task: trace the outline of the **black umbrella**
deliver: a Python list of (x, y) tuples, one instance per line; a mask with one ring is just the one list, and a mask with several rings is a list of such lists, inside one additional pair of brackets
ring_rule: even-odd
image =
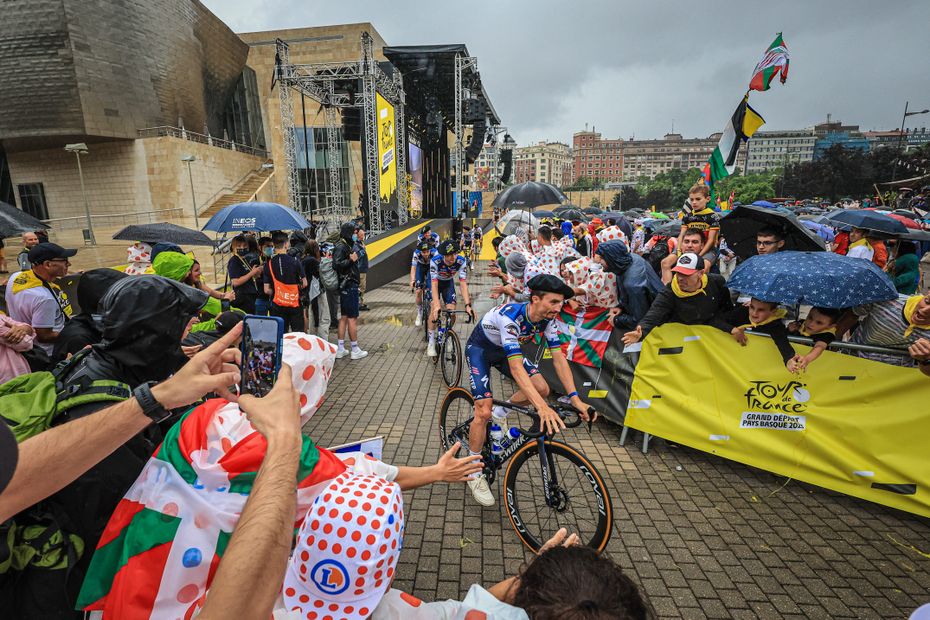
[(764, 228), (771, 228), (781, 233), (785, 241), (784, 250), (811, 251), (824, 251), (825, 245), (823, 239), (804, 226), (794, 214), (781, 210), (751, 205), (739, 205), (721, 220), (721, 236), (726, 240), (727, 244), (739, 257), (744, 259), (756, 254), (756, 234)]
[(32, 232), (49, 228), (49, 226), (31, 215), (7, 203), (0, 201), (0, 238), (4, 238), (28, 232)]
[(581, 209), (583, 213), (596, 216), (601, 214), (604, 212), (600, 208), (592, 207), (586, 207), (588, 208)]
[(514, 208), (531, 209), (545, 205), (559, 205), (568, 201), (567, 197), (555, 186), (545, 183), (531, 181), (511, 186), (497, 195), (492, 203), (492, 207), (510, 209)]
[(151, 244), (160, 243), (173, 243), (179, 245), (190, 245), (213, 246), (214, 242), (201, 231), (189, 229), (172, 223), (161, 223), (130, 225), (113, 235), (112, 239), (119, 240), (139, 241)]
[(620, 212), (606, 212), (601, 214), (601, 218), (606, 224), (608, 219), (613, 219), (616, 221), (616, 225), (621, 228), (621, 229), (628, 238), (631, 238), (633, 233), (632, 225), (626, 216)]
[(681, 233), (682, 224), (680, 220), (674, 220), (663, 223), (653, 230), (654, 234), (663, 236), (676, 237)]
[(550, 218), (555, 217), (554, 212), (548, 210), (538, 209), (533, 209), (531, 212), (535, 217), (540, 218)]
[(897, 220), (886, 215), (868, 209), (856, 210), (843, 210), (834, 211), (829, 217), (831, 223), (841, 223), (848, 224), (854, 227), (888, 235), (895, 235), (906, 234), (908, 230), (904, 224)]
[(556, 216), (564, 220), (569, 221), (579, 220), (580, 221), (588, 221), (590, 218), (578, 208), (570, 207), (568, 208), (558, 208), (553, 210)]

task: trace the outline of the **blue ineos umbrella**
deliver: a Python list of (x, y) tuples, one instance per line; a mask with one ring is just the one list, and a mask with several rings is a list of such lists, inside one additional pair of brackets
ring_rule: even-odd
[(832, 308), (846, 308), (869, 303), (891, 300), (897, 297), (895, 286), (887, 274), (870, 261), (824, 252), (783, 251), (774, 254), (753, 256), (737, 268), (728, 282), (729, 288), (765, 301), (770, 301), (792, 306), (800, 303)]
[(203, 230), (208, 230), (220, 232), (291, 230), (301, 230), (310, 227), (310, 223), (301, 215), (289, 207), (276, 203), (254, 202), (246, 202), (225, 207), (218, 212), (203, 226)]
[(848, 224), (854, 227), (868, 230), (889, 235), (908, 234), (908, 229), (904, 224), (886, 215), (870, 210), (839, 210), (829, 215), (829, 221)]

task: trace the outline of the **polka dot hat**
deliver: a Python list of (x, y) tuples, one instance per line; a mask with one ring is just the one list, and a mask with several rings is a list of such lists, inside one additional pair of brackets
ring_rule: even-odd
[(283, 589), (284, 604), (288, 610), (300, 612), (308, 620), (336, 620), (365, 619), (372, 613), (390, 586), (402, 546), (403, 524), (403, 499), (399, 485), (383, 478), (346, 471), (330, 483), (314, 501), (298, 533), (297, 543), (286, 572)]

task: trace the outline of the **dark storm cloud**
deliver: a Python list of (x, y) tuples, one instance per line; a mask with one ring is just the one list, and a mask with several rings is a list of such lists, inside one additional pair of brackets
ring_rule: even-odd
[[(924, 71), (930, 52), (930, 2), (924, 0), (884, 2), (791, 0), (779, 2), (597, 2), (474, 0), (468, 3), (401, 0), (370, 2), (309, 2), (305, 0), (206, 0), (205, 4), (237, 32), (370, 21), (390, 45), (465, 43), (478, 61), (484, 84), (500, 116), (521, 145), (541, 139), (570, 141), (572, 133), (590, 123), (607, 137), (659, 137), (673, 128), (687, 136), (705, 136), (721, 129), (745, 90), (754, 65), (777, 31), (783, 31), (792, 59), (788, 83), (752, 96), (753, 105), (766, 117), (768, 129), (807, 127), (826, 118), (826, 114), (866, 129), (898, 127), (906, 100), (921, 109), (930, 107), (930, 82)], [(930, 115), (910, 119), (910, 126), (930, 125)]]

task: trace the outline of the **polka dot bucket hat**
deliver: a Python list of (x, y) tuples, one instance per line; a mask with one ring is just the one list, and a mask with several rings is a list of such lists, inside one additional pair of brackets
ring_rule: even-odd
[(299, 612), (309, 620), (367, 619), (390, 586), (402, 546), (403, 524), (403, 498), (399, 485), (380, 477), (346, 471), (330, 483), (314, 501), (299, 531), (294, 552), (290, 559), (284, 582), (283, 598), (286, 609)]

